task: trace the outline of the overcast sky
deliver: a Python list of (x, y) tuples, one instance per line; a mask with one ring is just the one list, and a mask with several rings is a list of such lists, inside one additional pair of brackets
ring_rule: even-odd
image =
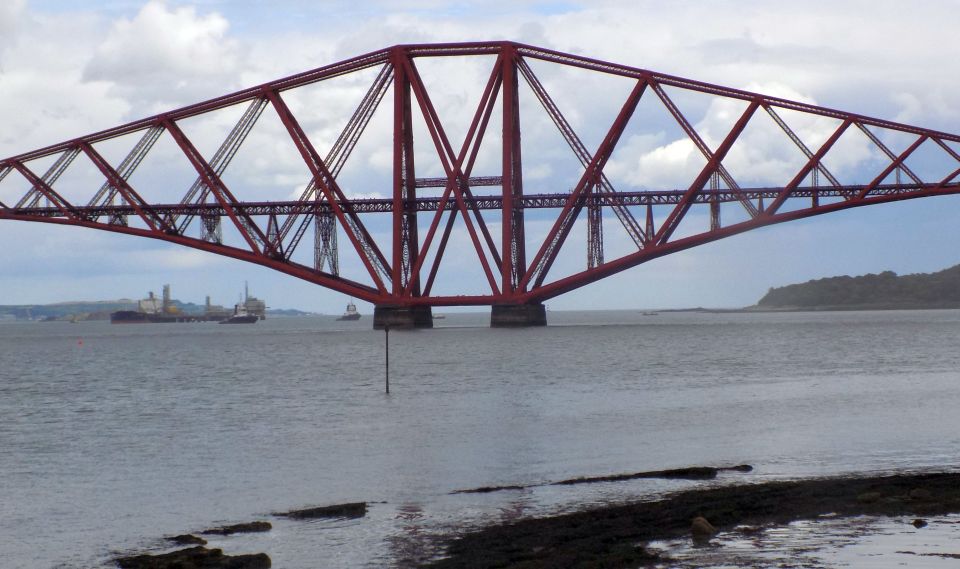
[[(444, 41), (511, 40), (951, 132), (960, 132), (960, 85), (953, 38), (960, 25), (960, 1), (903, 2), (894, 0), (774, 2), (756, 0), (718, 1), (476, 1), (409, 0), (404, 2), (243, 1), (5, 1), (0, 6), (0, 156), (10, 156), (394, 44)], [(550, 301), (551, 309), (608, 308), (733, 307), (753, 304), (771, 287), (828, 276), (893, 270), (901, 274), (939, 270), (960, 262), (960, 197), (942, 197), (856, 209), (755, 231), (653, 261)], [(272, 307), (341, 312), (345, 296), (261, 267), (155, 241), (84, 229), (0, 221), (0, 303), (44, 303), (68, 300), (138, 297), (169, 282), (180, 300), (202, 302), (206, 293), (222, 304), (234, 303), (245, 282)], [(609, 172), (624, 189), (666, 187), (685, 178), (675, 170), (688, 163), (687, 151), (670, 128), (650, 122), (648, 131), (628, 132)], [(301, 187), (295, 154), (271, 141), (271, 125), (251, 137), (249, 158), (230, 169), (239, 199), (287, 199)], [(613, 85), (608, 103), (582, 85), (557, 88), (556, 97), (585, 142), (598, 141), (622, 97)], [(334, 138), (362, 93), (360, 80), (317, 95), (336, 116), (325, 116), (307, 96), (289, 98), (318, 139)], [(524, 154), (525, 188), (563, 187), (566, 156), (553, 160), (552, 143), (565, 152), (561, 138), (550, 138), (533, 118), (524, 124), (524, 141), (542, 141), (543, 157)], [(771, 156), (730, 156), (742, 187), (776, 180), (778, 162)], [(352, 175), (351, 194), (384, 195), (369, 182), (384, 160), (375, 143), (368, 144)], [(706, 138), (723, 136), (719, 125), (730, 111), (723, 102), (707, 101), (687, 108)], [(459, 91), (454, 86), (437, 104), (454, 123), (458, 112), (469, 116), (480, 86)], [(237, 118), (228, 114), (193, 126), (198, 141), (215, 150), (217, 135)], [(139, 179), (146, 188), (180, 180), (159, 161)], [(853, 176), (869, 161), (852, 146), (838, 168)], [(483, 76), (468, 68), (428, 70), (423, 75), (469, 79)], [(623, 250), (613, 222), (608, 222), (610, 251)], [(443, 285), (453, 293), (461, 283), (451, 273)], [(432, 167), (418, 155), (418, 170), (426, 175)], [(460, 279), (479, 277), (453, 267)], [(560, 86), (563, 75), (543, 74)]]

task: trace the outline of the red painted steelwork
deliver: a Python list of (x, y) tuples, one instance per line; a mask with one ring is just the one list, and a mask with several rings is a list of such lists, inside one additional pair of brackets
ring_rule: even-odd
[[(157, 239), (259, 264), (381, 306), (505, 305), (539, 303), (652, 259), (760, 227), (850, 208), (914, 198), (960, 193), (960, 136), (511, 42), (486, 42), (395, 46), (135, 122), (0, 160), (0, 183), (13, 172), (28, 186), (22, 193), (0, 202), (0, 219), (71, 225)], [(606, 170), (642, 100), (661, 107), (705, 161), (677, 190), (615, 189)], [(297, 200), (242, 201), (227, 187), (222, 174), (268, 106), (310, 175)], [(543, 67), (575, 68), (577, 72), (624, 79), (632, 87), (595, 150), (586, 146), (530, 63)], [(369, 69), (380, 69), (328, 153), (322, 156), (286, 100), (289, 91)], [(782, 186), (741, 188), (724, 162), (758, 116), (768, 116), (800, 155), (802, 165)], [(432, 58), (473, 58), (490, 68), (462, 141), (452, 140), (417, 64)], [(530, 123), (530, 107), (520, 103), (522, 98), (537, 103), (572, 151), (573, 164), (581, 166), (574, 187), (547, 193), (525, 193), (523, 128)], [(390, 116), (392, 163), (390, 198), (351, 197), (367, 189), (343, 187), (337, 177), (357, 147), (388, 91), (392, 90)], [(166, 132), (195, 171), (196, 179), (178, 203), (150, 203), (129, 177)], [(825, 165), (842, 137), (858, 130), (886, 162), (863, 183), (842, 182)], [(676, 93), (695, 93), (738, 101), (744, 110), (729, 129), (705, 138), (680, 108)], [(246, 102), (247, 109), (214, 156), (205, 158), (180, 123)], [(437, 294), (433, 292), (443, 260), (474, 261), (485, 283), (482, 294)], [(551, 270), (579, 222), (585, 221), (585, 268), (551, 281)], [(781, 111), (833, 120), (829, 136), (818, 146), (808, 146), (780, 115)], [(102, 178), (82, 206), (65, 199), (85, 189), (66, 186), (59, 180), (82, 156)], [(929, 141), (949, 165), (947, 177), (927, 181), (907, 165), (918, 149)], [(604, 252), (604, 213), (611, 214), (635, 249), (613, 260)], [(143, 132), (121, 163), (110, 164), (98, 144)], [(557, 214), (541, 242), (530, 243), (529, 212), (553, 209)], [(341, 277), (337, 233), (345, 235), (345, 248), (360, 261), (361, 277)], [(484, 140), (500, 143), (496, 171), (474, 175)], [(312, 224), (315, 229), (313, 267), (293, 261), (293, 254)], [(702, 208), (709, 220), (708, 230), (677, 233), (693, 207)], [(908, 143), (898, 154), (878, 132), (910, 136)], [(227, 218), (241, 243), (223, 244), (220, 221)], [(435, 158), (439, 169), (430, 177), (417, 177), (423, 157)], [(721, 205), (730, 203), (744, 219), (724, 226)], [(44, 157), (53, 164), (38, 176), (28, 164)], [(199, 239), (185, 234), (196, 217), (201, 219)], [(499, 136), (486, 136), (499, 108)], [(463, 226), (459, 251), (452, 245), (457, 224)], [(389, 214), (389, 228), (371, 219), (373, 214)], [(527, 245), (535, 246), (532, 262), (527, 263)]]

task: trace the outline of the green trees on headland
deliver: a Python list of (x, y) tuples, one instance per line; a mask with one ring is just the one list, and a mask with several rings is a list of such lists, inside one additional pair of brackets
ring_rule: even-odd
[(854, 277), (844, 276), (826, 278), (771, 289), (757, 304), (757, 308), (778, 309), (800, 308), (811, 309), (953, 308), (960, 307), (960, 264), (936, 273), (899, 276), (891, 271)]

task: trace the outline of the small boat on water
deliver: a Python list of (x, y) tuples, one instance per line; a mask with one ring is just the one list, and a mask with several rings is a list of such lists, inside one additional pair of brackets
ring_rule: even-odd
[(243, 304), (236, 304), (234, 310), (234, 315), (220, 321), (219, 324), (230, 324), (253, 323), (257, 322), (259, 320), (259, 316), (248, 312)]
[(356, 305), (351, 301), (347, 305), (346, 310), (343, 315), (337, 318), (337, 321), (353, 321), (361, 319), (361, 314), (357, 310)]

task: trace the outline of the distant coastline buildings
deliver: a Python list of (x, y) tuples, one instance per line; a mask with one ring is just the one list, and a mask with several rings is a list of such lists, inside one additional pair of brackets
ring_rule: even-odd
[(203, 313), (189, 312), (184, 311), (172, 300), (170, 285), (164, 284), (162, 290), (162, 297), (158, 299), (153, 291), (149, 292), (147, 297), (138, 301), (136, 310), (120, 310), (110, 314), (111, 323), (153, 323), (223, 321), (241, 313), (251, 315), (260, 320), (266, 320), (266, 302), (250, 295), (246, 283), (243, 299), (230, 309), (217, 305), (212, 304), (210, 295), (206, 296)]
[(111, 300), (81, 301), (67, 301), (41, 305), (0, 305), (0, 322), (35, 321), (68, 321), (72, 322), (89, 321), (108, 321), (115, 312), (127, 311), (138, 318), (148, 314), (153, 315), (157, 321), (221, 321), (239, 313), (255, 315), (258, 320), (266, 320), (268, 309), (272, 316), (309, 316), (315, 313), (291, 309), (271, 309), (263, 299), (250, 295), (247, 286), (235, 305), (227, 307), (214, 303), (208, 295), (203, 303), (183, 302), (172, 297), (170, 285), (164, 285), (160, 296), (150, 291), (145, 298), (135, 299), (126, 298)]

